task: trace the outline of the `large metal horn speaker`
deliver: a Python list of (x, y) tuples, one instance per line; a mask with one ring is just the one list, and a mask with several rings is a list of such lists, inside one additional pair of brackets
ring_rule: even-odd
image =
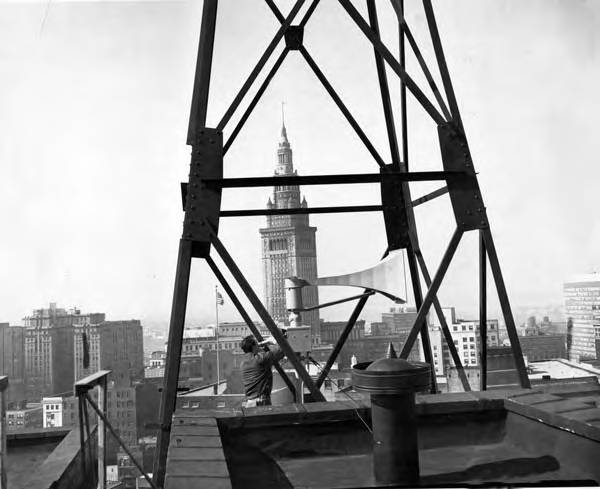
[(312, 285), (325, 286), (350, 286), (373, 290), (389, 298), (397, 303), (406, 303), (399, 295), (403, 287), (402, 250), (394, 250), (389, 253), (387, 257), (374, 266), (364, 270), (343, 275), (325, 277), (321, 277)]

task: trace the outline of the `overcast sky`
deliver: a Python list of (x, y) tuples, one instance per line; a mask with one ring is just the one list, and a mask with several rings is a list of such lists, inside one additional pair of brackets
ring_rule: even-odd
[[(63, 307), (79, 306), (84, 311), (105, 311), (111, 319), (140, 318), (149, 324), (169, 321), (177, 251), (183, 216), (178, 183), (187, 179), (190, 152), (185, 142), (201, 14), (201, 1), (73, 2), (55, 0), (51, 2), (0, 2), (0, 271), (0, 320), (18, 324), (23, 316), (53, 300)], [(600, 143), (595, 121), (600, 110), (600, 2), (577, 0), (437, 0), (434, 7), (512, 304), (517, 308), (562, 304), (562, 281), (571, 274), (598, 270), (600, 236), (598, 179)], [(271, 175), (274, 169), (280, 124), (280, 103), (285, 100), (288, 134), (299, 174), (378, 171), (374, 162), (298, 54), (292, 52), (224, 161), (226, 176)], [(322, 0), (305, 33), (305, 44), (386, 160), (389, 156), (371, 48), (336, 1)], [(215, 126), (278, 27), (264, 2), (222, 0), (219, 4), (208, 126)], [(378, 214), (316, 216), (319, 274), (326, 275), (351, 272), (375, 264), (385, 246), (383, 224)], [(463, 317), (475, 314), (477, 302), (476, 234), (466, 235), (440, 294), (444, 305), (456, 305)], [(228, 218), (221, 223), (220, 235), (262, 298), (262, 286), (259, 230), (265, 218)], [(455, 225), (446, 196), (416, 209), (423, 251), (433, 275)], [(410, 98), (410, 160), (412, 170), (441, 169), (435, 125)], [(214, 321), (214, 278), (200, 261), (193, 266), (188, 311), (191, 325)], [(304, 188), (309, 205), (379, 204), (376, 185), (341, 188)], [(223, 208), (263, 207), (271, 189), (226, 190)], [(406, 0), (408, 21), (433, 69), (433, 59), (420, 1)], [(395, 53), (398, 34), (388, 2), (378, 2), (384, 38)], [(380, 298), (372, 300), (364, 316), (371, 321), (392, 304)], [(323, 318), (344, 320), (350, 305), (323, 311)], [(409, 57), (408, 71), (429, 95), (414, 59)], [(321, 288), (322, 301), (355, 292)], [(220, 318), (240, 320), (227, 297)], [(412, 185), (414, 198), (437, 186)], [(389, 71), (395, 103), (398, 91), (394, 76)], [(278, 2), (286, 12), (291, 1)], [(355, 2), (364, 14), (364, 2)]]

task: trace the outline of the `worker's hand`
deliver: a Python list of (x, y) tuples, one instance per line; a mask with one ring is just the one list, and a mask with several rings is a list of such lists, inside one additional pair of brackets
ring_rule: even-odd
[(259, 342), (258, 345), (261, 346), (273, 345), (277, 343), (271, 335), (270, 337), (264, 338), (263, 341)]

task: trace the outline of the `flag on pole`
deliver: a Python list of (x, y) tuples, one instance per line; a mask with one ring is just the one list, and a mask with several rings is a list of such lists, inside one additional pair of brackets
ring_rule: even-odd
[(221, 294), (217, 291), (216, 294), (216, 300), (217, 304), (222, 306), (224, 304), (224, 300)]

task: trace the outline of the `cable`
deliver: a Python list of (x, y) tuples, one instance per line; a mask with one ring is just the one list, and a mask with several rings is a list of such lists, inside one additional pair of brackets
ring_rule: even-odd
[[(333, 383), (338, 389), (341, 392), (349, 398), (356, 406), (354, 409), (354, 411), (365, 427), (372, 435), (374, 433), (368, 424), (360, 414), (358, 410), (359, 405), (355, 399), (351, 397), (348, 393), (340, 388), (337, 382), (332, 379), (326, 374), (325, 375), (326, 379)], [(313, 358), (308, 354), (307, 359), (310, 360), (323, 374), (325, 370), (321, 367), (320, 363)]]

